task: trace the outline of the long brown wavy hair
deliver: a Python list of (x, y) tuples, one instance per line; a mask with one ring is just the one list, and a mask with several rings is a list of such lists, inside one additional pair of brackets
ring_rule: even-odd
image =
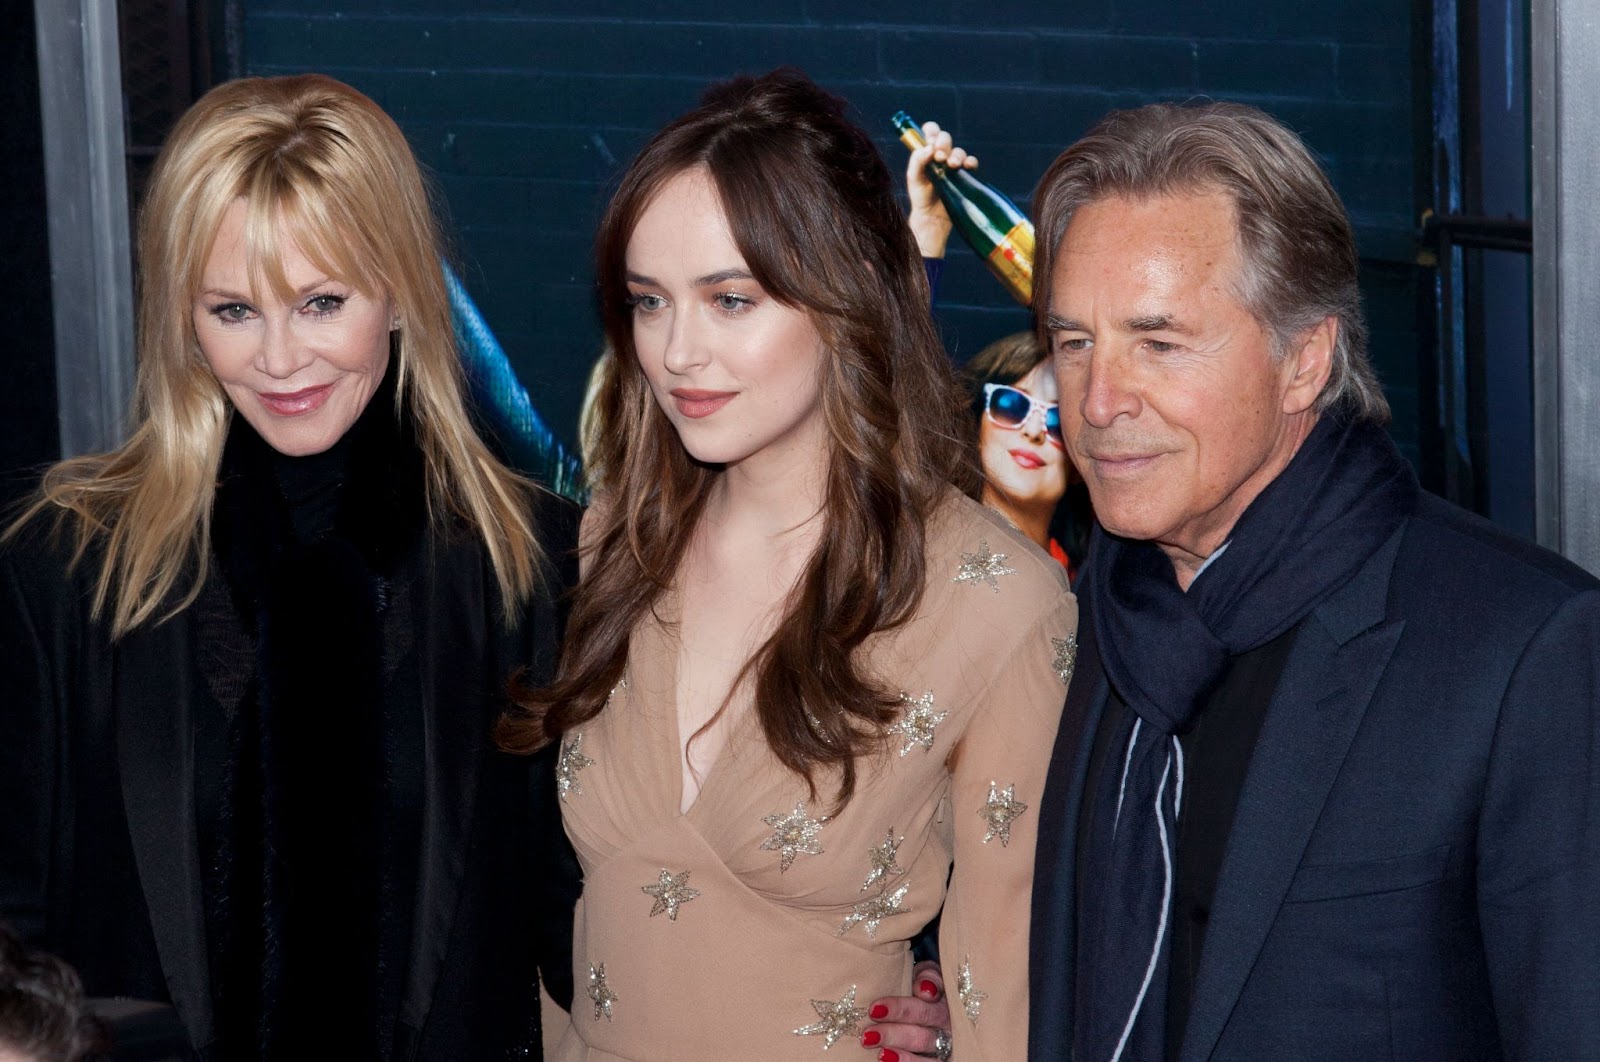
[(597, 268), (603, 318), (616, 363), (597, 400), (599, 495), (607, 499), (585, 532), (588, 569), (576, 592), (557, 677), (551, 685), (522, 695), (520, 708), (502, 720), (498, 738), (508, 750), (530, 752), (599, 714), (624, 671), (631, 633), (672, 585), (720, 467), (694, 462), (655, 401), (639, 367), (625, 282), (627, 245), (642, 214), (669, 179), (702, 168), (713, 180), (736, 243), (755, 279), (775, 299), (809, 314), (827, 349), (821, 384), (822, 414), (830, 438), (821, 542), (800, 575), (774, 633), (749, 659), (734, 686), (753, 678), (753, 703), (767, 742), (781, 763), (804, 777), (814, 796), (818, 769), (837, 772), (839, 806), (855, 791), (855, 757), (874, 750), (898, 707), (899, 691), (881, 687), (857, 665), (863, 642), (912, 618), (925, 585), (925, 535), (930, 515), (951, 487), (973, 496), (979, 484), (961, 392), (932, 322), (925, 274), (884, 164), (867, 136), (844, 116), (845, 104), (793, 69), (713, 85), (699, 106), (657, 133), (628, 168), (602, 222), (597, 239)]

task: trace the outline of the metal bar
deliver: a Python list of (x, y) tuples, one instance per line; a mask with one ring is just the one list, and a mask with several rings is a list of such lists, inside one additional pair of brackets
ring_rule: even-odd
[(114, 0), (35, 0), (43, 128), (61, 451), (64, 457), (113, 447), (121, 441), (134, 371), (130, 236), (125, 169), (117, 11)]
[(1530, 7), (1530, 73), (1531, 209), (1535, 249), (1532, 270), (1535, 531), (1538, 542), (1548, 548), (1560, 550), (1562, 520), (1561, 489), (1559, 316), (1560, 312), (1558, 203), (1559, 199), (1557, 118), (1557, 0), (1532, 0)]
[(1424, 244), (1437, 245), (1446, 238), (1457, 246), (1531, 253), (1533, 242), (1533, 228), (1531, 222), (1521, 219), (1484, 217), (1464, 215), (1439, 215), (1429, 212), (1424, 217), (1421, 239)]
[(1534, 260), (1536, 519), (1539, 539), (1593, 572), (1600, 572), (1600, 418), (1593, 412), (1600, 404), (1600, 360), (1592, 357), (1592, 337), (1600, 331), (1600, 305), (1592, 296), (1600, 282), (1600, 168), (1593, 166), (1593, 154), (1600, 142), (1600, 109), (1592, 106), (1592, 87), (1600, 77), (1600, 14), (1591, 3), (1536, 0), (1531, 10), (1534, 87), (1532, 97)]

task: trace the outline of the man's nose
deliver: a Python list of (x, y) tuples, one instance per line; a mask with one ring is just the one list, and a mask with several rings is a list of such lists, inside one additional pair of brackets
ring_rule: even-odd
[(1138, 394), (1130, 374), (1129, 360), (1113, 352), (1103, 352), (1098, 349), (1091, 355), (1081, 407), (1083, 417), (1091, 425), (1098, 428), (1108, 427), (1121, 415), (1137, 416), (1140, 409)]

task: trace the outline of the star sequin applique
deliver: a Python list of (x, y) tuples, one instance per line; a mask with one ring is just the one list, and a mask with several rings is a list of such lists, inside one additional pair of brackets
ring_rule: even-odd
[(797, 803), (793, 811), (787, 815), (774, 814), (763, 817), (763, 822), (775, 829), (774, 835), (760, 845), (761, 850), (780, 852), (780, 872), (787, 872), (798, 854), (817, 855), (823, 852), (819, 839), (821, 827), (830, 820), (828, 816), (817, 819), (807, 818), (805, 801)]
[(640, 887), (642, 891), (654, 898), (654, 903), (649, 913), (650, 917), (666, 912), (670, 922), (675, 922), (681, 905), (697, 898), (700, 894), (699, 890), (689, 887), (688, 882), (690, 873), (687, 869), (676, 875), (663, 868), (658, 882)]
[(1069, 686), (1074, 672), (1078, 645), (1076, 635), (1074, 632), (1064, 639), (1051, 637), (1051, 641), (1055, 652), (1052, 666), (1063, 684)]
[(974, 987), (970, 966), (969, 956), (963, 962), (958, 973), (957, 984), (957, 996), (969, 1020), (976, 1026), (979, 1019), (982, 1002), (988, 998), (987, 993), (979, 991)]
[(866, 1011), (856, 1005), (856, 986), (852, 985), (849, 991), (838, 1001), (810, 1000), (811, 1004), (819, 1018), (818, 1022), (795, 1029), (794, 1034), (800, 1036), (824, 1036), (823, 1050), (830, 1049), (840, 1038), (857, 1036), (862, 1022), (867, 1016)]
[(873, 886), (885, 881), (890, 876), (906, 873), (897, 863), (897, 850), (904, 837), (896, 839), (894, 829), (891, 827), (885, 840), (869, 851), (870, 870), (859, 892), (864, 892)]
[(949, 712), (934, 712), (934, 694), (928, 690), (921, 697), (913, 699), (910, 695), (902, 692), (901, 699), (907, 706), (900, 720), (887, 728), (887, 733), (901, 736), (904, 742), (898, 754), (903, 758), (915, 747), (920, 746), (926, 751), (931, 750), (934, 743), (936, 726), (946, 718)]
[(589, 970), (587, 994), (593, 1004), (593, 1020), (598, 1023), (603, 1015), (608, 1024), (612, 1020), (613, 1005), (620, 999), (607, 985), (605, 964), (603, 962), (597, 967), (591, 964)]
[(957, 582), (987, 583), (995, 593), (999, 592), (997, 576), (1016, 574), (1016, 570), (1004, 564), (1008, 554), (991, 553), (986, 540), (981, 540), (979, 550), (975, 553), (962, 552), (958, 572), (952, 581)]
[(583, 732), (579, 731), (573, 735), (571, 739), (562, 745), (556, 766), (556, 778), (558, 793), (561, 800), (566, 800), (570, 793), (582, 795), (582, 789), (577, 777), (579, 771), (592, 765), (595, 761), (581, 753)]
[(978, 810), (978, 814), (984, 818), (987, 824), (987, 831), (983, 839), (984, 844), (996, 836), (1000, 839), (1004, 848), (1009, 842), (1011, 824), (1027, 810), (1028, 805), (1014, 798), (1014, 784), (1001, 791), (992, 780), (989, 795), (985, 805)]
[(836, 935), (843, 937), (857, 924), (863, 925), (869, 937), (875, 939), (876, 930), (883, 919), (906, 910), (904, 901), (910, 886), (907, 882), (891, 892), (886, 887), (878, 894), (855, 904), (850, 915), (845, 918)]

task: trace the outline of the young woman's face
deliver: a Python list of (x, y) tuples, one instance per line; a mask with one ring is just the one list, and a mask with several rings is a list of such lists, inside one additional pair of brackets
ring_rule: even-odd
[(244, 232), (245, 203), (239, 199), (227, 210), (206, 263), (192, 309), (196, 334), (205, 359), (240, 415), (277, 451), (293, 457), (325, 452), (351, 428), (381, 381), (388, 364), (392, 312), (386, 298), (375, 298), (331, 277), (314, 265), (291, 238), (281, 238), (283, 272), (294, 294), (285, 301), (271, 290), (253, 291)]
[(986, 479), (985, 495), (1005, 506), (1024, 510), (1053, 509), (1066, 490), (1068, 466), (1058, 429), (1053, 433), (1047, 428), (1047, 420), (1058, 426), (1057, 386), (1047, 361), (1042, 361), (1012, 385), (999, 385), (986, 401), (979, 428), (980, 457)]
[(642, 213), (626, 248), (626, 267), (636, 353), (651, 390), (692, 458), (712, 465), (783, 468), (795, 462), (815, 463), (826, 450), (819, 387), (826, 348), (807, 313), (776, 301), (754, 278), (734, 241), (714, 184), (704, 168), (684, 172), (666, 183)]

